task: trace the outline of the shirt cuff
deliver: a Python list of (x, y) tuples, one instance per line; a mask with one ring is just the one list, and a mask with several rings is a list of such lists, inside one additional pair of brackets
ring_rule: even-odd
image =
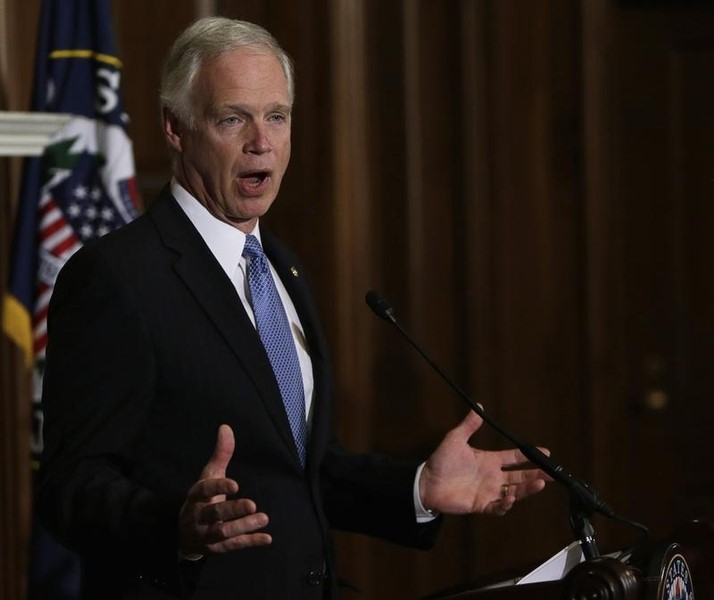
[(413, 491), (413, 499), (415, 510), (416, 519), (417, 523), (427, 523), (435, 519), (438, 515), (438, 512), (426, 509), (422, 504), (419, 492), (419, 483), (422, 471), (426, 463), (422, 463), (417, 469), (414, 482)]

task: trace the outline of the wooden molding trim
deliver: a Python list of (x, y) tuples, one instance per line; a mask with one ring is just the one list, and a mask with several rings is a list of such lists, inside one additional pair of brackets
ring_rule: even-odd
[(30, 112), (16, 112), (0, 111), (0, 156), (40, 156), (54, 134), (60, 129), (72, 118), (70, 114)]

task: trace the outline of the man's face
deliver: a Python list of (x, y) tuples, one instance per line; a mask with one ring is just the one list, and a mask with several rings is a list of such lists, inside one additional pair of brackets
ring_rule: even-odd
[(164, 127), (168, 142), (178, 153), (174, 171), (177, 178), (213, 215), (245, 232), (251, 232), (258, 218), (267, 212), (276, 197), (290, 157), (291, 109), (285, 76), (277, 58), (259, 49), (241, 48), (204, 64), (193, 84), (194, 129), (190, 129), (170, 114), (164, 115)]

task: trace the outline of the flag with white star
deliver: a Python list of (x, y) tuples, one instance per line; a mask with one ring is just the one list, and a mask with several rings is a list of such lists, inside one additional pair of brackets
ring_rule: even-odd
[(111, 27), (110, 0), (44, 0), (39, 30), (33, 110), (68, 114), (73, 117), (54, 137), (41, 158), (27, 159), (24, 171), (13, 252), (9, 290), (3, 305), (3, 325), (6, 332), (24, 351), (28, 364), (43, 358), (47, 341), (46, 334), (47, 309), (57, 273), (66, 260), (85, 243), (102, 236), (133, 219), (139, 213), (132, 146), (127, 131), (128, 118), (124, 111), (121, 90), (122, 63), (116, 55)]
[[(116, 54), (111, 24), (111, 0), (43, 0), (38, 31), (32, 110), (71, 115), (70, 120), (51, 140), (42, 157), (25, 159), (12, 249), (9, 286), (3, 300), (3, 330), (24, 351), (27, 367), (33, 367), (33, 408), (34, 426), (31, 450), (35, 458), (42, 452), (42, 416), (40, 401), (45, 349), (47, 344), (47, 310), (58, 272), (72, 254), (85, 244), (108, 233), (135, 218), (139, 211), (132, 146), (127, 130), (128, 119), (123, 107), (121, 88), (122, 64)], [(47, 600), (76, 598), (78, 594), (79, 570), (77, 558), (56, 544), (35, 519), (30, 560), (29, 598)]]

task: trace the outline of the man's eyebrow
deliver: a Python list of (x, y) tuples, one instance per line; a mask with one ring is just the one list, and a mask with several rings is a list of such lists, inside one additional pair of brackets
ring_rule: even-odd
[(215, 106), (218, 111), (223, 111), (227, 110), (244, 114), (249, 114), (252, 112), (248, 106), (242, 104), (228, 103), (222, 103)]
[[(250, 115), (254, 114), (254, 109), (249, 105), (238, 103), (226, 103), (217, 105), (217, 110), (230, 110)], [(277, 110), (283, 112), (290, 113), (292, 109), (290, 105), (279, 102), (268, 105), (265, 112), (272, 112)]]
[(291, 113), (292, 108), (289, 104), (279, 103), (281, 102), (277, 102), (269, 106), (269, 108), (268, 112), (277, 111), (275, 110), (287, 113)]

